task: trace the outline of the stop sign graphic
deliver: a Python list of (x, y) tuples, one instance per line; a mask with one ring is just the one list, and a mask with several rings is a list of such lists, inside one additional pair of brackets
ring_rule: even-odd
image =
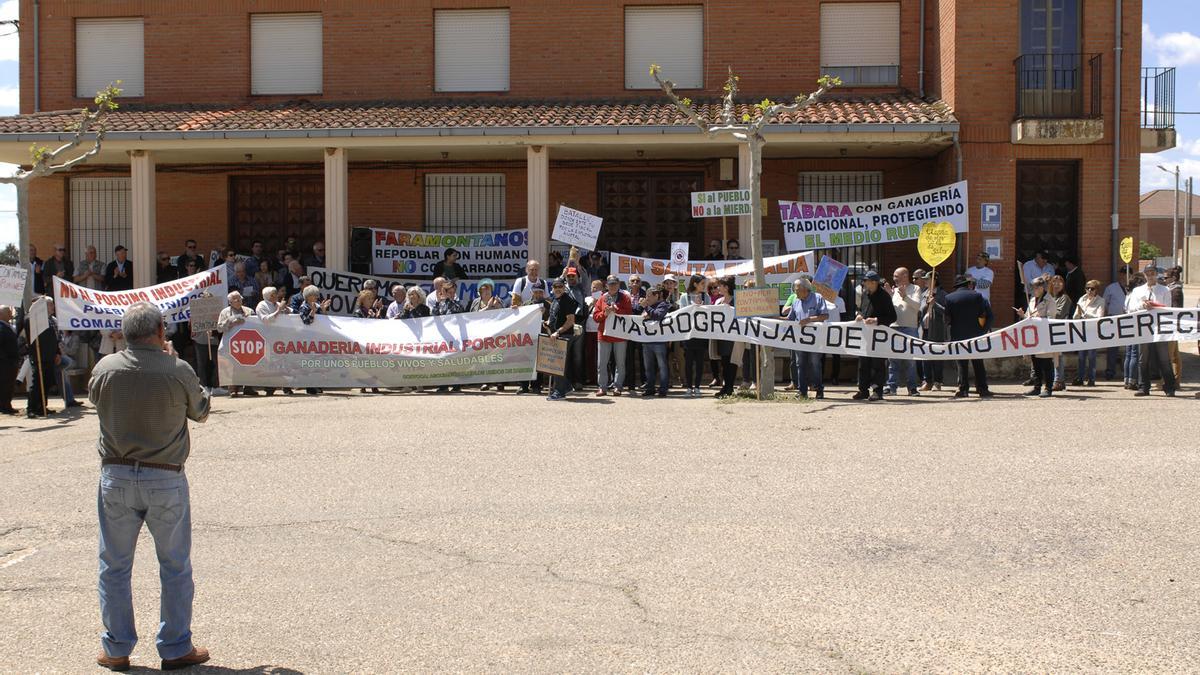
[(258, 331), (253, 329), (245, 329), (235, 334), (230, 341), (230, 355), (240, 364), (246, 366), (253, 366), (259, 363), (266, 355), (266, 344), (264, 339)]

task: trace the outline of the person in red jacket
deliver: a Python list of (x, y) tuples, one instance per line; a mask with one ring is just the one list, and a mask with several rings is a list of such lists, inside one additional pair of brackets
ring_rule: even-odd
[(611, 381), (613, 396), (621, 396), (624, 385), (627, 342), (623, 339), (611, 337), (606, 334), (607, 318), (615, 314), (627, 315), (632, 314), (632, 299), (629, 293), (620, 289), (620, 280), (612, 274), (607, 279), (607, 289), (593, 305), (593, 318), (598, 325), (597, 339), (598, 355), (597, 361), (598, 367), (597, 376), (598, 390), (595, 395), (601, 397), (609, 394), (609, 361), (615, 359), (615, 375)]

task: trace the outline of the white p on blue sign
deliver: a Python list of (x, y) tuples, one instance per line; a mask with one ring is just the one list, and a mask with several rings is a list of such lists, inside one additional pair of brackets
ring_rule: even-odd
[(1002, 212), (1001, 203), (981, 203), (981, 230), (986, 231), (997, 232), (1001, 231), (1002, 217)]

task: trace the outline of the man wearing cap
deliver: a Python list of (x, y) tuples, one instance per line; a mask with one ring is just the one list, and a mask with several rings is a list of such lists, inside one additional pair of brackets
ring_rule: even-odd
[[(954, 341), (972, 339), (983, 335), (990, 331), (993, 319), (993, 314), (990, 304), (980, 293), (972, 288), (972, 279), (965, 275), (960, 275), (955, 278), (954, 291), (945, 297), (945, 321), (949, 328), (950, 339)], [(982, 398), (989, 398), (993, 396), (989, 389), (985, 365), (983, 359), (957, 360), (958, 386), (954, 398), (968, 398), (970, 389), (969, 368), (974, 370), (976, 394)]]
[[(550, 302), (549, 310), (544, 325), (545, 329), (550, 337), (556, 339), (568, 339), (573, 336), (578, 304), (569, 292), (565, 283), (562, 279), (555, 279), (552, 285), (553, 298)], [(553, 375), (551, 379), (552, 393), (547, 397), (547, 401), (560, 401), (565, 399), (570, 387), (568, 377)]]
[(55, 245), (54, 254), (44, 262), (43, 271), (45, 288), (48, 293), (53, 293), (53, 278), (57, 276), (66, 281), (72, 280), (74, 273), (74, 266), (71, 260), (66, 257), (66, 247), (61, 243)]
[(609, 275), (606, 280), (606, 290), (594, 304), (593, 318), (598, 326), (597, 337), (598, 354), (597, 359), (597, 378), (598, 390), (595, 396), (606, 396), (609, 392), (609, 366), (610, 360), (615, 362), (611, 393), (616, 397), (622, 394), (625, 380), (627, 340), (606, 335), (609, 318), (615, 315), (632, 315), (632, 302), (629, 293), (620, 289), (620, 279), (614, 275)]
[[(1171, 365), (1167, 343), (1152, 341), (1138, 344), (1139, 352), (1138, 369), (1140, 374), (1136, 396), (1148, 396), (1150, 392), (1152, 367), (1157, 369), (1163, 379), (1163, 389), (1167, 396), (1174, 397), (1178, 384)], [(1152, 264), (1145, 269), (1144, 273), (1146, 284), (1130, 291), (1127, 304), (1135, 311), (1145, 310), (1171, 306), (1170, 293), (1166, 286), (1158, 283), (1159, 268)]]
[[(862, 296), (856, 321), (870, 325), (889, 326), (896, 322), (896, 312), (890, 295), (882, 288), (880, 275), (872, 268), (862, 278)], [(858, 391), (852, 398), (856, 400), (882, 401), (887, 371), (887, 359), (875, 357), (860, 356), (858, 360)]]
[(105, 273), (105, 291), (116, 291), (131, 290), (133, 286), (133, 274), (132, 263), (127, 260), (127, 249), (122, 245), (117, 245), (114, 250), (115, 259), (108, 264)]
[(984, 299), (990, 303), (990, 290), (994, 281), (995, 272), (990, 267), (990, 254), (985, 251), (981, 251), (976, 255), (975, 266), (967, 270), (966, 276), (973, 280), (975, 285), (975, 290), (982, 295)]
[[(942, 342), (947, 340), (947, 329), (945, 319), (945, 304), (947, 295), (939, 284), (931, 293), (929, 288), (930, 276), (924, 269), (918, 269), (913, 272), (913, 281), (921, 290), (921, 304), (919, 313), (920, 321), (920, 338), (930, 341)], [(944, 382), (944, 363), (940, 360), (924, 360), (916, 362), (922, 383), (920, 391), (941, 390)]]

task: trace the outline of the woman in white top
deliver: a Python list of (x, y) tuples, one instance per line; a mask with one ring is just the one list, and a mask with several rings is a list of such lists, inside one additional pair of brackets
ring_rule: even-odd
[[(265, 323), (272, 323), (280, 316), (290, 313), (288, 306), (280, 300), (281, 291), (275, 287), (270, 285), (263, 287), (262, 298), (254, 310), (257, 317)], [(272, 396), (275, 392), (275, 387), (269, 387), (264, 389), (267, 396)], [(292, 388), (284, 388), (283, 392), (287, 395), (292, 395)]]
[[(233, 291), (228, 294), (227, 298), (229, 305), (221, 310), (218, 319), (218, 331), (222, 333), (231, 332), (244, 323), (247, 317), (255, 315), (251, 310), (243, 305), (243, 297), (239, 291)], [(241, 393), (245, 396), (257, 396), (257, 392), (252, 388), (232, 385), (229, 389), (231, 398)]]
[[(1085, 287), (1085, 295), (1081, 297), (1076, 305), (1073, 318), (1077, 320), (1102, 318), (1106, 313), (1106, 305), (1105, 300), (1101, 293), (1101, 283), (1097, 280), (1089, 280)], [(1087, 387), (1095, 386), (1095, 375), (1097, 354), (1098, 350), (1082, 350), (1078, 352), (1078, 374), (1073, 384), (1080, 387), (1086, 379)]]

